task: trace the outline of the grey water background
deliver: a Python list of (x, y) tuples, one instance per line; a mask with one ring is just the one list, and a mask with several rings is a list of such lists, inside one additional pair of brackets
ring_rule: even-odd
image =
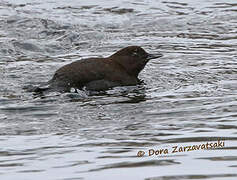
[[(237, 179), (237, 174), (237, 28), (237, 0), (133, 0), (129, 1), (117, 0), (89, 0), (85, 1), (69, 0), (0, 0), (0, 179), (9, 180), (28, 180), (35, 179), (62, 180), (85, 179), (144, 179), (148, 180), (173, 179)], [(59, 67), (82, 58), (100, 56), (108, 56), (120, 49), (130, 45), (139, 45), (149, 52), (160, 52), (164, 54), (163, 58), (151, 60), (139, 76), (145, 84), (134, 87), (119, 87), (98, 95), (89, 96), (73, 93), (50, 93), (43, 96), (38, 96), (26, 91), (24, 87), (48, 81)], [(167, 149), (171, 152), (173, 146), (199, 145), (208, 142), (215, 142), (219, 139), (225, 142), (225, 147), (222, 148), (153, 156), (146, 155), (149, 149)], [(146, 152), (145, 157), (137, 157), (137, 152), (141, 150)]]

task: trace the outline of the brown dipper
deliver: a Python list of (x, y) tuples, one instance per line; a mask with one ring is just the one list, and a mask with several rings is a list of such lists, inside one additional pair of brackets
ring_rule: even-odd
[[(139, 83), (138, 75), (145, 66), (147, 62), (151, 59), (162, 57), (162, 54), (148, 54), (145, 50), (138, 46), (130, 46), (120, 50), (114, 54), (108, 57), (104, 58), (89, 58), (76, 61), (66, 65), (57, 70), (52, 79), (48, 82), (49, 86), (47, 89), (52, 89), (63, 92), (68, 92), (72, 88), (79, 89), (83, 89), (84, 86), (86, 90), (91, 90), (96, 91), (105, 90), (117, 86), (124, 86), (135, 85)], [(42, 90), (40, 87), (37, 91)]]

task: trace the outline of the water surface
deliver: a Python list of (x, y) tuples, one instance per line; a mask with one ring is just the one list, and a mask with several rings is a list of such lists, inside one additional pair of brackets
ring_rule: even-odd
[[(237, 158), (237, 122), (237, 69), (237, 4), (235, 0), (202, 0), (162, 1), (150, 0), (114, 1), (38, 0), (0, 0), (0, 178), (6, 180), (11, 179), (26, 180), (37, 179), (62, 180), (85, 179), (144, 179), (148, 180), (175, 179), (237, 179)], [(99, 95), (88, 96), (84, 93), (52, 93), (40, 96), (27, 92), (24, 87), (38, 84), (49, 80), (58, 68), (73, 61), (88, 57), (108, 56), (120, 49), (130, 45), (141, 46), (150, 53), (160, 52), (165, 55), (159, 59), (150, 61), (140, 75), (145, 84), (133, 87), (118, 87)], [(202, 149), (186, 152), (171, 153), (173, 146), (182, 147), (216, 142), (222, 140), (226, 146), (213, 149)], [(149, 156), (149, 149), (168, 149), (170, 153)], [(146, 153), (144, 157), (137, 157), (137, 153), (142, 150)]]

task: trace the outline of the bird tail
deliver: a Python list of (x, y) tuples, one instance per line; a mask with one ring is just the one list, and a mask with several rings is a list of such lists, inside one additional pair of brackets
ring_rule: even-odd
[(50, 89), (50, 87), (48, 83), (45, 83), (39, 86), (29, 85), (23, 87), (23, 89), (24, 89), (28, 92), (30, 92), (41, 93)]

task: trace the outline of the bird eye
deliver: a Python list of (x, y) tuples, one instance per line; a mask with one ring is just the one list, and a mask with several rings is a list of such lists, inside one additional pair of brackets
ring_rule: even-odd
[(137, 56), (138, 54), (138, 49), (134, 49), (133, 54), (132, 52), (132, 56)]
[(132, 56), (137, 56), (137, 52), (133, 52)]

